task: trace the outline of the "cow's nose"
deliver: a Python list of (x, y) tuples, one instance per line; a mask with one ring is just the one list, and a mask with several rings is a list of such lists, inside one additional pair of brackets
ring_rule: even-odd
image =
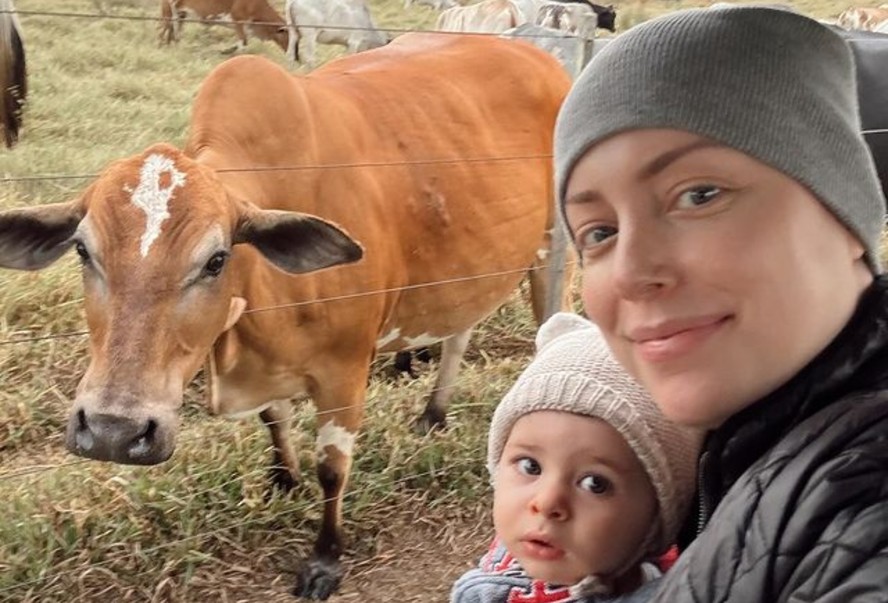
[(72, 415), (68, 428), (66, 445), (72, 453), (92, 459), (127, 464), (149, 465), (159, 463), (169, 458), (172, 451), (165, 443), (158, 422), (154, 419), (136, 420), (129, 417), (101, 413), (90, 414), (81, 409)]

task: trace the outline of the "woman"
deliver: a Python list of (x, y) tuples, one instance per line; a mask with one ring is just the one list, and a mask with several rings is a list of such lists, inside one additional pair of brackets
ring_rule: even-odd
[(687, 528), (687, 548), (652, 600), (665, 602), (888, 601), (888, 279), (881, 276), (878, 243), (885, 208), (871, 156), (860, 134), (852, 55), (842, 38), (817, 22), (791, 12), (765, 8), (734, 8), (677, 12), (633, 28), (606, 47), (581, 75), (563, 106), (556, 129), (556, 181), (566, 223), (583, 259), (583, 304), (621, 363), (647, 387), (664, 413), (672, 420), (710, 430), (698, 464), (698, 509)]

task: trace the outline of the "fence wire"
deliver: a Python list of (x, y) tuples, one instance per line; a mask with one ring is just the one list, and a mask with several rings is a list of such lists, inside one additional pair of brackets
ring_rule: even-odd
[[(472, 35), (494, 37), (502, 37), (502, 32), (468, 32), (432, 29), (421, 29), (386, 26), (366, 27), (343, 25), (332, 23), (300, 23), (295, 26), (300, 29), (340, 30), (345, 31), (376, 31), (390, 34), (423, 33), (445, 35)], [(155, 22), (159, 25), (167, 21), (161, 16), (137, 15), (122, 15), (61, 11), (19, 10), (0, 10), (0, 14), (16, 14), (22, 16), (79, 19)], [(282, 23), (274, 21), (238, 20), (185, 17), (175, 20), (181, 23), (196, 23), (204, 25), (210, 25), (231, 26), (235, 25), (250, 26), (268, 26), (281, 27)], [(564, 32), (548, 34), (542, 33), (517, 35), (513, 37), (541, 39), (558, 39), (564, 37)]]
[[(377, 168), (471, 163), (540, 160), (552, 160), (551, 154), (490, 157), (434, 158), (398, 161), (374, 161), (316, 165), (262, 166), (216, 170), (225, 173), (299, 171)], [(250, 309), (245, 313), (256, 313), (295, 307), (399, 292), (546, 269), (544, 265), (424, 283)], [(0, 11), (0, 13), (12, 13), (22, 17), (37, 17), (150, 22), (162, 24), (163, 18), (144, 15), (125, 15), (33, 10)], [(106, 566), (123, 558), (149, 554), (197, 539), (208, 537), (261, 522), (265, 518), (254, 518), (195, 535), (167, 542), (142, 550), (95, 563), (94, 567)], [(53, 470), (67, 468), (92, 462), (88, 459), (73, 459), (61, 463), (30, 466), (0, 474), (0, 482)], [(83, 180), (98, 177), (98, 173), (85, 174), (56, 174), (0, 177), (0, 182), (5, 184), (31, 182), (72, 180)], [(18, 338), (0, 342), (0, 346), (4, 346), (86, 336), (87, 330)], [(81, 568), (45, 576), (26, 582), (22, 582), (0, 589), (0, 594), (80, 573)], [(414, 33), (418, 32), (445, 35), (466, 35), (462, 32), (381, 26), (374, 29), (391, 34)], [(236, 23), (247, 25), (280, 25), (279, 23), (251, 21), (221, 22), (187, 17), (179, 22), (232, 26)], [(439, 475), (466, 462), (410, 475), (394, 480), (394, 485), (429, 476)], [(371, 28), (316, 23), (300, 24), (299, 28), (371, 31)], [(224, 483), (223, 486), (249, 479), (266, 470), (261, 468), (239, 475)], [(300, 513), (327, 502), (325, 500), (307, 501), (287, 512)], [(319, 417), (364, 405), (363, 403), (316, 411), (315, 416)], [(213, 488), (188, 493), (189, 500), (208, 494), (221, 486), (217, 483)], [(351, 489), (343, 495), (344, 499), (372, 490), (373, 485), (362, 489)], [(564, 37), (560, 35), (534, 34), (514, 37), (541, 38)], [(210, 469), (189, 477), (201, 477), (220, 470)], [(500, 33), (474, 33), (470, 35), (495, 36), (500, 37)], [(201, 438), (195, 437), (180, 440), (181, 445)], [(277, 422), (266, 422), (268, 427)]]
[[(415, 290), (501, 277), (510, 275), (534, 272), (550, 268), (549, 263), (487, 273), (428, 282), (333, 296), (287, 303), (244, 310), (243, 314), (251, 314), (306, 306), (388, 294)], [(0, 341), (0, 347), (19, 344), (80, 337), (89, 335), (89, 331), (81, 330), (72, 332), (16, 338)], [(32, 326), (17, 329), (27, 331), (40, 331), (40, 327)], [(567, 260), (564, 265), (568, 267), (576, 265), (576, 260)]]

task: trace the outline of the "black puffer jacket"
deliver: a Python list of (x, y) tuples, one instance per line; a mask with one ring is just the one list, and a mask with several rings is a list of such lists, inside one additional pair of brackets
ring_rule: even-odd
[(851, 321), (827, 348), (787, 384), (736, 415), (708, 437), (700, 460), (698, 525), (706, 526), (667, 574), (652, 602), (810, 603), (888, 602), (888, 279), (880, 276), (863, 296)]

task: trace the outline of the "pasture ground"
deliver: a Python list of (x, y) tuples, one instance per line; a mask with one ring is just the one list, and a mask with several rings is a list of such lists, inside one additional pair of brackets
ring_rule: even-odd
[[(0, 272), (0, 602), (189, 601), (288, 601), (296, 563), (309, 551), (319, 516), (319, 491), (313, 477), (313, 417), (309, 406), (301, 408), (294, 431), (302, 445), (305, 483), (289, 497), (266, 500), (264, 473), (269, 454), (268, 436), (258, 421), (226, 422), (204, 413), (200, 377), (188, 391), (178, 449), (170, 463), (150, 468), (120, 467), (81, 461), (63, 452), (62, 438), (69, 401), (86, 362), (80, 279), (74, 260), (68, 257), (49, 270), (34, 274)], [(365, 429), (360, 437), (346, 508), (348, 578), (334, 601), (442, 601), (453, 579), (476, 560), (489, 538), (489, 490), (483, 462), (489, 414), (531, 354), (534, 328), (525, 303), (517, 295), (483, 324), (473, 341), (446, 431), (421, 437), (410, 428), (433, 381), (433, 371), (425, 369), (418, 380), (389, 380), (385, 358), (378, 361), (370, 387)], [(13, 152), (0, 151), (0, 208), (61, 201), (73, 198), (105, 164), (162, 140), (180, 144), (184, 140), (191, 100), (201, 79), (224, 58), (218, 53), (234, 40), (228, 29), (187, 24), (182, 42), (171, 48), (157, 47), (154, 18), (159, 12), (155, 0), (104, 0), (107, 18), (76, 18), (69, 13), (97, 13), (94, 0), (16, 0), (18, 10), (44, 13), (22, 16), (29, 61), (31, 91), (21, 143)], [(431, 28), (437, 13), (426, 6), (404, 9), (401, 0), (369, 0), (378, 24), (398, 29)], [(616, 1), (620, 31), (659, 13), (706, 2), (651, 0), (645, 3)], [(833, 18), (846, 7), (845, 0), (801, 0), (794, 5), (813, 17)], [(246, 50), (285, 64), (283, 54), (271, 44), (253, 41)], [(326, 60), (340, 51), (324, 49)]]

